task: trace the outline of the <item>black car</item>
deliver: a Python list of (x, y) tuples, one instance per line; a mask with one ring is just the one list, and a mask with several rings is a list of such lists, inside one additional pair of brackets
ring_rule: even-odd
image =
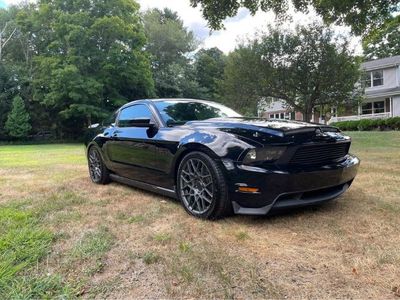
[(332, 127), (293, 121), (246, 118), (223, 105), (208, 101), (184, 99), (138, 100), (127, 104), (117, 111), (110, 122), (101, 126), (91, 126), (92, 138), (86, 142), (90, 177), (94, 183), (104, 184), (112, 180), (178, 198), (189, 213), (197, 217), (215, 219), (233, 212), (239, 214), (264, 215), (272, 211), (321, 203), (336, 198), (347, 190), (355, 178), (359, 164), (359, 159), (349, 153), (351, 139)]

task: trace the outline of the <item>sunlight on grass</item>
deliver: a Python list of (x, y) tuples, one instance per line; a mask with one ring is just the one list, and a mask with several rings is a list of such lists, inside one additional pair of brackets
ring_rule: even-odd
[(69, 289), (63, 285), (60, 277), (56, 276), (49, 276), (42, 274), (34, 274), (33, 267), (49, 252), (53, 237), (52, 233), (42, 228), (32, 214), (28, 212), (11, 208), (0, 207), (0, 295), (5, 299), (9, 299), (47, 298), (64, 295), (66, 298), (70, 293)]
[(32, 167), (54, 166), (58, 164), (65, 164), (78, 165), (86, 162), (84, 149), (83, 145), (76, 144), (64, 145), (53, 144), (51, 145), (24, 145), (0, 146), (0, 167), (21, 167), (25, 168)]

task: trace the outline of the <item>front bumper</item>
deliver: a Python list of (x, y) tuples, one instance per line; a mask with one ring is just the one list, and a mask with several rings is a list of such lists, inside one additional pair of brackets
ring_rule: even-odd
[[(264, 215), (273, 210), (284, 209), (292, 207), (297, 207), (321, 203), (336, 198), (346, 191), (350, 186), (357, 173), (360, 162), (358, 158), (352, 155), (347, 155), (345, 161), (338, 163), (324, 166), (303, 168), (277, 168), (269, 169), (239, 165), (235, 165), (227, 171), (229, 194), (235, 213), (240, 214)], [(239, 186), (255, 187), (259, 189), (259, 193), (243, 193), (238, 190)]]

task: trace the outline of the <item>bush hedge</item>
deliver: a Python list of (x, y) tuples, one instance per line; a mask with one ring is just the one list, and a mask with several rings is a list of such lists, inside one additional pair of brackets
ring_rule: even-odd
[(387, 130), (400, 130), (400, 117), (392, 117), (394, 118), (380, 119), (366, 119), (351, 121), (345, 121), (333, 123), (329, 124), (332, 126), (337, 127), (341, 130), (348, 131), (361, 131), (382, 130), (380, 131)]

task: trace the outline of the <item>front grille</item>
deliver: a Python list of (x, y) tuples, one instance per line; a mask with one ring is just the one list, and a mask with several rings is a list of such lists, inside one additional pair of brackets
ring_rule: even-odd
[(321, 165), (333, 162), (339, 161), (345, 157), (348, 153), (350, 147), (350, 143), (338, 143), (336, 144), (329, 144), (309, 145), (300, 147), (295, 153), (290, 161), (290, 164), (297, 165)]

